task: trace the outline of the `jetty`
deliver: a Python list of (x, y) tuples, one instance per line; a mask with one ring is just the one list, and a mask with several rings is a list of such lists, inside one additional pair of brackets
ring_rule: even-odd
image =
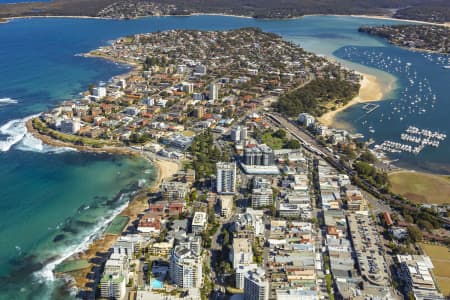
[(404, 132), (400, 134), (400, 139), (404, 142), (399, 142), (395, 141), (387, 140), (382, 143), (378, 145), (375, 145), (375, 149), (382, 152), (395, 153), (399, 153), (406, 152), (415, 154), (419, 154), (425, 147), (430, 146), (434, 148), (438, 148), (440, 146), (441, 142), (445, 140), (447, 136), (446, 134), (438, 131), (434, 131), (427, 129), (421, 129), (417, 127), (413, 126), (409, 126)]
[(381, 106), (378, 104), (370, 103), (365, 104), (362, 108), (362, 109), (366, 111), (366, 114), (369, 114), (373, 112)]

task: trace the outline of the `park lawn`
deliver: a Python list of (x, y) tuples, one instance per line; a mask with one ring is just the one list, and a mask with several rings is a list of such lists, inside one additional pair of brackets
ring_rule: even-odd
[(433, 272), (437, 281), (438, 286), (440, 291), (446, 296), (450, 295), (450, 250), (446, 246), (442, 246), (426, 244), (420, 244), (425, 252), (431, 259), (433, 263), (434, 267)]
[(448, 177), (418, 172), (410, 172), (406, 171), (404, 172), (397, 172), (389, 174), (389, 179), (391, 184), (391, 188), (394, 193), (399, 194), (403, 196), (414, 203), (425, 204), (439, 204), (450, 203), (450, 180)]

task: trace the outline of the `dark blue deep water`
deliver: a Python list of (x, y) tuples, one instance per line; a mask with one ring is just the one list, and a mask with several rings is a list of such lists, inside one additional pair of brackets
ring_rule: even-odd
[[(444, 72), (441, 66), (433, 64), (428, 57), (391, 46), (380, 40), (357, 32), (357, 28), (362, 25), (394, 23), (383, 20), (343, 17), (309, 17), (293, 20), (265, 20), (212, 16), (162, 17), (125, 21), (83, 19), (32, 19), (16, 20), (0, 25), (0, 151), (0, 279), (0, 299), (67, 299), (60, 289), (61, 282), (51, 280), (51, 270), (55, 261), (75, 250), (118, 209), (127, 201), (117, 196), (121, 191), (132, 189), (137, 180), (144, 178), (151, 182), (152, 176), (147, 170), (153, 168), (140, 160), (104, 155), (95, 155), (59, 150), (45, 146), (26, 134), (22, 119), (52, 107), (59, 102), (77, 95), (91, 83), (107, 80), (113, 76), (127, 71), (126, 67), (101, 60), (84, 58), (75, 54), (87, 52), (121, 36), (138, 33), (175, 28), (221, 30), (254, 26), (279, 34), (316, 53), (332, 56), (351, 68), (378, 76), (383, 83), (397, 79), (396, 89), (389, 94), (390, 99), (380, 103), (381, 107), (362, 124), (360, 105), (354, 106), (340, 115), (339, 121), (350, 124), (355, 130), (367, 134), (368, 125), (375, 129), (373, 137), (377, 142), (392, 136), (398, 136), (407, 124), (417, 125), (450, 133), (450, 123), (445, 117), (448, 110), (450, 71)], [(433, 110), (430, 106), (425, 114), (405, 116), (401, 123), (397, 114), (388, 121), (387, 117), (394, 103), (399, 103), (403, 88), (414, 70), (419, 78), (426, 78), (437, 97)], [(400, 157), (402, 162), (412, 167), (441, 171), (450, 166), (449, 145), (447, 141), (439, 148), (424, 152), (417, 157), (405, 155)], [(402, 63), (411, 62), (411, 70), (405, 73), (391, 64), (379, 65), (380, 57), (401, 57)], [(63, 241), (53, 242), (54, 236), (64, 234)], [(370, 60), (377, 55), (378, 60)]]

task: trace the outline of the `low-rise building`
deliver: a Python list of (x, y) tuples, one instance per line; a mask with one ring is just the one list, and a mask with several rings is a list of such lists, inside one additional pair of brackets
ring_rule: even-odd
[(251, 264), (253, 260), (253, 254), (252, 247), (250, 243), (249, 239), (241, 238), (234, 238), (233, 241), (232, 248), (230, 252), (230, 259), (232, 263), (233, 268), (237, 268), (241, 265), (245, 266)]
[(314, 124), (315, 122), (315, 118), (311, 115), (307, 113), (301, 113), (298, 115), (298, 119), (299, 123), (307, 127), (308, 127)]
[(401, 278), (404, 282), (406, 286), (406, 291), (412, 293), (415, 300), (426, 300), (430, 299), (437, 300), (443, 300), (446, 298), (440, 293), (439, 293), (433, 279), (431, 272), (434, 267), (430, 258), (424, 255), (397, 255), (396, 258), (400, 265), (401, 274)]
[(233, 196), (231, 195), (221, 195), (219, 198), (220, 214), (222, 217), (229, 218), (231, 215), (233, 211)]
[(182, 182), (172, 181), (164, 181), (161, 185), (161, 191), (163, 199), (163, 200), (168, 201), (180, 201), (184, 202), (185, 200), (186, 194), (188, 193), (189, 189), (189, 188), (188, 184)]
[(346, 194), (347, 208), (348, 210), (353, 211), (364, 211), (368, 209), (367, 201), (361, 192), (361, 191), (355, 188), (348, 188), (350, 189), (346, 189), (345, 196)]
[(317, 291), (317, 290), (308, 289), (302, 288), (292, 288), (290, 289), (277, 289), (276, 292), (276, 299), (279, 300), (319, 300), (319, 295)]
[(252, 208), (258, 208), (271, 206), (273, 202), (273, 192), (271, 188), (258, 188), (252, 190), (252, 194), (251, 198)]
[(154, 235), (158, 235), (161, 231), (162, 224), (161, 223), (161, 218), (160, 216), (156, 216), (152, 214), (147, 214), (143, 216), (139, 222), (137, 229), (139, 231), (143, 233), (153, 234)]
[(207, 223), (207, 214), (204, 212), (195, 212), (194, 216), (192, 220), (192, 233), (196, 234), (200, 234), (206, 229)]

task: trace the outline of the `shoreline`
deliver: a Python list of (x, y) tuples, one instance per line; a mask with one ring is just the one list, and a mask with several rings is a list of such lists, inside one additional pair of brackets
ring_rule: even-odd
[[(439, 23), (433, 22), (424, 21), (409, 19), (404, 19), (396, 18), (388, 16), (378, 15), (346, 15), (348, 16), (358, 18), (376, 19), (383, 20), (394, 21), (398, 21), (421, 24), (428, 25), (434, 25), (439, 26), (450, 27), (450, 22)], [(335, 15), (338, 16), (340, 15)]]
[(359, 94), (345, 105), (342, 106), (334, 110), (329, 111), (318, 118), (319, 122), (326, 126), (332, 126), (336, 124), (336, 119), (337, 115), (352, 106), (356, 104), (363, 103), (368, 103), (372, 102), (383, 101), (386, 94), (392, 89), (392, 85), (384, 89), (383, 86), (379, 79), (374, 75), (357, 72), (359, 74), (363, 76), (363, 78), (360, 82), (361, 88), (360, 86)]
[(129, 67), (131, 69), (126, 72), (122, 74), (113, 77), (117, 77), (131, 75), (132, 72), (141, 71), (142, 66), (136, 63), (131, 62), (121, 59), (111, 59), (110, 57), (99, 54), (93, 53), (96, 50), (85, 53), (79, 54), (79, 56), (81, 56), (85, 58), (91, 58), (100, 59), (119, 64)]
[[(87, 279), (88, 275), (96, 265), (90, 261), (89, 267), (73, 271), (57, 273), (55, 270), (56, 266), (62, 263), (79, 260), (91, 260), (108, 251), (121, 235), (109, 234), (104, 231), (112, 220), (118, 216), (125, 216), (129, 218), (127, 225), (123, 228), (130, 226), (143, 211), (148, 208), (147, 197), (148, 192), (156, 192), (164, 180), (172, 177), (180, 168), (180, 164), (174, 161), (153, 157), (149, 154), (125, 147), (114, 147), (110, 146), (102, 148), (95, 148), (87, 146), (81, 146), (57, 140), (48, 136), (42, 134), (37, 131), (32, 124), (32, 118), (26, 122), (27, 132), (44, 143), (51, 146), (58, 147), (68, 147), (82, 152), (97, 153), (107, 153), (113, 155), (127, 155), (135, 157), (140, 157), (153, 164), (156, 170), (156, 177), (151, 185), (138, 189), (129, 201), (116, 213), (110, 216), (110, 221), (102, 228), (103, 232), (93, 232), (89, 239), (89, 243), (80, 251), (73, 253), (55, 265), (51, 271), (56, 278), (61, 278), (69, 282), (68, 288), (75, 288), (79, 291), (88, 291), (87, 285), (93, 281)], [(100, 237), (90, 240), (96, 233)]]
[(8, 17), (2, 18), (0, 19), (4, 22), (0, 21), (0, 23), (7, 23), (13, 20), (24, 19), (49, 19), (58, 18), (77, 19), (88, 19), (107, 20), (113, 20), (110, 18), (99, 17), (89, 16), (68, 16), (60, 15), (62, 16), (54, 15), (47, 15), (49, 16), (43, 15), (38, 15), (34, 16), (22, 16)]
[[(28, 132), (46, 144), (58, 147), (71, 147), (83, 152), (106, 153), (124, 155), (140, 156), (147, 160), (152, 161), (157, 171), (157, 175), (154, 182), (151, 186), (139, 190), (128, 203), (124, 209), (115, 216), (128, 216), (129, 220), (127, 226), (129, 226), (145, 208), (148, 208), (147, 201), (147, 193), (151, 190), (157, 190), (164, 179), (170, 177), (179, 170), (180, 165), (172, 161), (167, 161), (159, 159), (152, 160), (149, 155), (146, 155), (142, 152), (123, 146), (106, 146), (102, 148), (95, 148), (87, 146), (80, 146), (57, 140), (37, 132), (29, 119), (26, 125)], [(326, 125), (334, 123), (337, 114), (351, 106), (358, 103), (378, 101), (382, 100), (386, 93), (383, 88), (381, 83), (377, 76), (359, 73), (364, 76), (361, 82), (361, 87), (359, 91), (359, 95), (350, 101), (345, 105), (333, 111), (328, 112), (318, 119)], [(73, 254), (62, 262), (84, 259), (90, 260), (97, 257), (99, 253), (107, 252), (108, 250), (120, 236), (99, 232), (100, 237), (92, 241), (85, 250)], [(87, 279), (87, 275), (95, 264), (90, 263), (90, 267), (85, 269), (62, 273), (57, 276), (71, 278), (74, 283), (71, 287), (75, 287), (80, 291), (85, 291), (87, 286), (91, 281)], [(132, 69), (123, 76), (132, 72), (138, 68), (138, 64), (131, 64), (130, 62), (120, 61), (99, 55), (87, 53), (82, 56), (104, 59), (114, 62), (129, 65)], [(58, 18), (56, 15), (50, 18)], [(97, 18), (95, 17), (84, 17), (87, 18)]]
[[(73, 261), (84, 260), (90, 261), (96, 258), (104, 258), (103, 255), (108, 252), (121, 235), (111, 234), (105, 231), (109, 224), (118, 216), (125, 216), (129, 218), (128, 222), (124, 228), (132, 226), (134, 221), (148, 208), (148, 193), (157, 191), (164, 180), (172, 177), (179, 169), (179, 165), (172, 161), (168, 161), (159, 159), (151, 160), (157, 172), (154, 182), (152, 184), (137, 191), (118, 213), (110, 217), (111, 221), (102, 228), (102, 232), (96, 232), (100, 237), (91, 240), (84, 250), (79, 251), (72, 254), (61, 262), (61, 264)], [(94, 282), (87, 277), (91, 273), (93, 268), (99, 266), (95, 263), (89, 261), (89, 267), (65, 272), (57, 273), (54, 268), (52, 271), (56, 278), (61, 278), (71, 283), (68, 286), (69, 289), (76, 289), (77, 292), (91, 292), (89, 285)], [(149, 160), (149, 157), (142, 155), (144, 159)]]
[[(157, 173), (154, 182), (149, 186), (138, 190), (120, 212), (114, 214), (114, 218), (117, 216), (130, 216), (127, 226), (131, 224), (146, 204), (146, 195), (149, 190), (155, 190), (159, 188), (162, 181), (167, 178), (169, 178), (181, 167), (176, 162), (157, 159), (152, 160), (149, 155), (127, 147), (109, 146), (102, 148), (96, 148), (85, 146), (79, 146), (57, 140), (39, 133), (35, 129), (28, 120), (27, 125), (28, 132), (46, 144), (58, 147), (70, 147), (85, 152), (104, 153), (108, 153), (112, 155), (125, 155), (140, 156), (147, 160), (152, 161)], [(383, 90), (381, 83), (377, 76), (359, 73), (364, 76), (361, 82), (361, 87), (359, 91), (359, 95), (350, 101), (346, 105), (341, 107), (336, 110), (328, 112), (321, 117), (325, 118), (325, 122), (334, 122), (337, 114), (358, 103), (366, 103), (377, 101), (382, 101), (386, 94)], [(99, 238), (90, 241), (84, 250), (74, 253), (68, 258), (63, 260), (63, 262), (81, 259), (90, 259), (98, 257), (97, 253), (106, 252), (120, 236), (97, 231)], [(77, 288), (80, 291), (84, 290), (86, 285), (91, 282), (85, 276), (92, 270), (93, 264), (89, 268), (70, 272), (58, 273), (59, 276), (73, 279), (76, 284), (72, 286)], [(12, 19), (31, 18), (69, 18), (92, 19), (103, 19), (107, 20), (110, 18), (65, 16), (65, 17), (54, 16), (38, 16), (34, 17), (15, 17)], [(100, 56), (86, 54), (85, 57), (89, 57), (105, 59), (114, 62), (126, 64), (132, 67), (131, 73), (137, 65), (130, 64), (129, 62), (122, 62), (110, 59)], [(237, 17), (239, 16), (216, 14), (231, 17)], [(217, 15), (215, 14), (198, 14), (201, 15)], [(358, 16), (349, 16), (352, 17), (360, 17)], [(245, 18), (253, 18), (251, 17), (242, 17)]]
[(304, 18), (304, 17), (317, 16), (345, 17), (375, 19), (382, 20), (395, 21), (420, 24), (450, 27), (450, 22), (439, 23), (409, 19), (402, 19), (384, 15), (375, 15), (335, 14), (308, 14), (299, 16), (280, 18), (256, 18), (252, 16), (238, 15), (223, 13), (192, 13), (187, 15), (154, 15), (140, 16), (129, 19), (123, 19), (92, 16), (79, 16), (73, 15), (69, 16), (59, 15), (45, 15), (25, 16), (5, 17), (0, 19), (0, 24), (5, 24), (12, 20), (19, 19), (49, 18), (57, 18), (80, 19), (114, 20), (122, 21), (126, 21), (139, 19), (153, 17), (178, 17), (201, 16), (219, 16), (250, 19), (261, 20), (292, 20)]

